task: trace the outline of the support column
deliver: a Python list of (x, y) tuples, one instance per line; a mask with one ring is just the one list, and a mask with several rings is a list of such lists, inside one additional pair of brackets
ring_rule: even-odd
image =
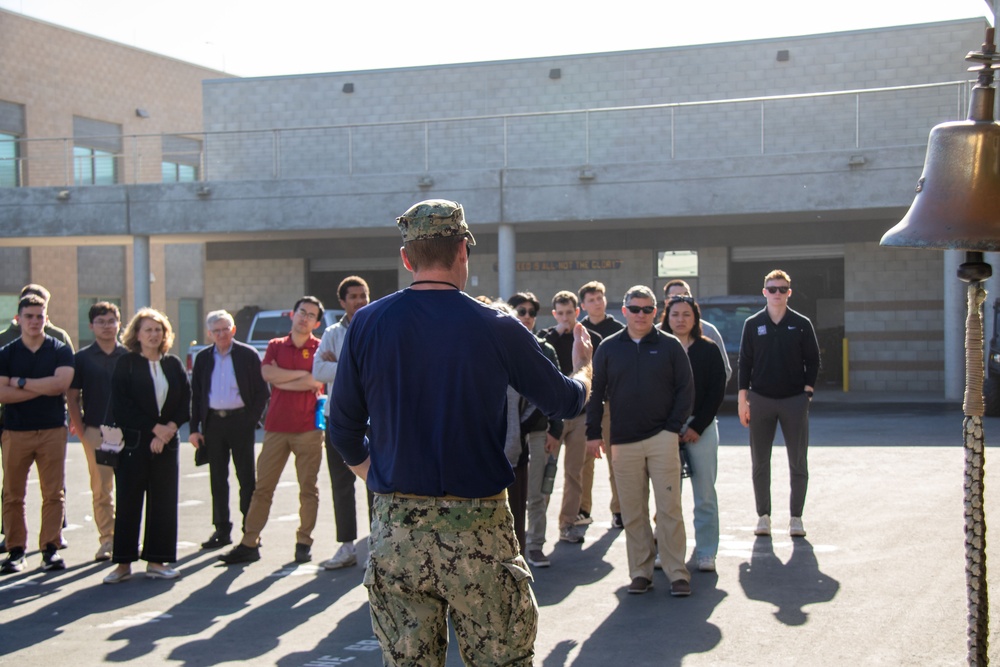
[(965, 389), (965, 329), (967, 294), (967, 284), (957, 278), (958, 267), (965, 261), (965, 250), (944, 250), (943, 288), (944, 296), (943, 314), (944, 318), (944, 396), (946, 400), (959, 402), (963, 401)]
[(516, 293), (516, 233), (512, 224), (501, 223), (498, 229), (498, 280), (499, 298), (506, 300)]
[(151, 306), (150, 265), (150, 238), (146, 236), (133, 236), (133, 277), (135, 300), (134, 306), (137, 312), (140, 308)]

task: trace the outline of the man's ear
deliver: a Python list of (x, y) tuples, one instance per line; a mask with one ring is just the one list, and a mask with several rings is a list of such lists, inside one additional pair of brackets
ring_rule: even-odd
[(408, 271), (413, 272), (413, 269), (405, 250), (405, 246), (400, 246), (400, 253), (401, 259), (405, 267)]

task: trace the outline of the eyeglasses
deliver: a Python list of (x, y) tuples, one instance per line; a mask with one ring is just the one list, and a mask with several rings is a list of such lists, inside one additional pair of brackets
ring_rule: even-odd
[(318, 320), (318, 313), (313, 313), (305, 309), (301, 308), (297, 310), (297, 314), (302, 317), (308, 321)]
[(781, 294), (787, 294), (791, 288), (787, 286), (768, 286), (765, 288), (770, 294), (774, 294), (780, 291)]
[(467, 240), (466, 243), (467, 253), (467, 257), (471, 256), (473, 246)]
[(630, 305), (626, 307), (629, 312), (633, 314), (639, 314), (640, 312), (644, 314), (651, 314), (655, 312), (656, 308), (655, 306), (640, 306)]
[(521, 308), (517, 308), (516, 312), (518, 316), (525, 317), (525, 316), (532, 317), (536, 317), (537, 313), (536, 309), (528, 309), (523, 307)]
[(92, 324), (96, 326), (113, 326), (118, 324), (119, 320), (115, 318), (107, 319), (103, 319), (99, 318), (93, 320)]
[(669, 298), (669, 303), (683, 302), (692, 305), (695, 303), (693, 297), (687, 296), (675, 295), (670, 297)]
[(222, 336), (227, 334), (231, 332), (231, 328), (228, 327), (223, 329), (210, 329), (210, 333), (216, 336)]

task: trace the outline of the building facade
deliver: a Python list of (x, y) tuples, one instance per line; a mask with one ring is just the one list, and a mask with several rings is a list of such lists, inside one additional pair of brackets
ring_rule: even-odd
[(395, 217), (417, 200), (441, 196), (462, 201), (479, 242), (467, 292), (502, 297), (526, 288), (547, 302), (555, 292), (596, 279), (606, 283), (612, 308), (633, 283), (661, 286), (672, 277), (685, 277), (701, 296), (759, 293), (764, 273), (782, 267), (793, 276), (793, 307), (807, 314), (826, 333), (824, 382), (863, 391), (941, 391), (955, 371), (942, 304), (951, 298), (946, 254), (878, 247), (878, 239), (905, 214), (922, 167), (928, 132), (938, 122), (966, 118), (970, 77), (963, 56), (982, 42), (986, 21), (972, 20), (712, 45), (456, 65), (242, 79), (208, 79), (201, 83), (203, 132), (182, 137), (199, 143), (198, 181), (67, 188), (71, 199), (58, 202), (59, 191), (33, 185), (18, 199), (0, 190), (0, 219), (16, 237), (87, 239), (149, 237), (152, 244), (203, 244), (203, 260), (188, 252), (185, 278), (201, 281), (202, 309), (285, 308), (302, 293), (314, 293), (332, 305), (340, 277), (356, 272), (368, 278), (377, 297), (406, 285), (408, 276), (399, 264)]

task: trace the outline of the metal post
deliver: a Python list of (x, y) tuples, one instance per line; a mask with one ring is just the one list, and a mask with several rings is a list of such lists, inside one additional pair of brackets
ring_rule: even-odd
[(150, 253), (150, 236), (133, 236), (133, 274), (135, 309), (151, 306), (151, 293), (150, 278), (151, 274)]

